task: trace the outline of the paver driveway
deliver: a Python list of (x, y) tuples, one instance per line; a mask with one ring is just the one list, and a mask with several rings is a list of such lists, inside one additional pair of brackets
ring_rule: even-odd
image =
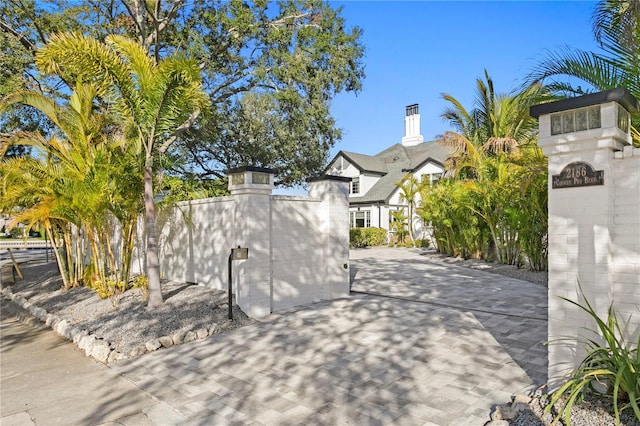
[(260, 323), (201, 341), (148, 354), (134, 360), (116, 363), (113, 367), (144, 389), (181, 412), (188, 424), (255, 424), (278, 425), (318, 424), (329, 425), (483, 425), (493, 405), (508, 402), (512, 393), (522, 392), (546, 381), (546, 350), (542, 343), (546, 336), (546, 289), (529, 283), (479, 271), (428, 262), (418, 251), (398, 249), (353, 250), (351, 266), (355, 273), (354, 292), (374, 292), (380, 295), (355, 293), (349, 298), (317, 304), (273, 316)]

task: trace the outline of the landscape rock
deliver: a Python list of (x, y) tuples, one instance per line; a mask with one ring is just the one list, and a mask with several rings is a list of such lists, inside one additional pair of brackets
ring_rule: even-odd
[(196, 339), (199, 340), (206, 338), (209, 334), (207, 329), (199, 329), (195, 331), (196, 337)]
[(45, 317), (46, 319), (47, 311), (42, 308), (34, 305), (30, 311), (35, 317), (41, 320), (43, 320)]
[(109, 355), (107, 361), (108, 364), (122, 360), (127, 359), (127, 356), (124, 354), (114, 350), (112, 350)]
[(79, 343), (80, 339), (88, 334), (89, 333), (85, 330), (78, 327), (73, 327), (70, 333), (71, 337), (71, 339), (77, 346)]
[(71, 325), (65, 320), (59, 320), (55, 325), (54, 330), (59, 334), (63, 336), (67, 336), (66, 335), (67, 328)]
[(185, 336), (184, 339), (183, 343), (187, 343), (195, 341), (197, 338), (197, 337), (196, 333), (192, 331), (188, 331)]
[(89, 350), (88, 355), (101, 362), (106, 364), (108, 359), (111, 352), (111, 349), (108, 343), (102, 340), (97, 340), (95, 338)]
[(55, 315), (51, 314), (47, 314), (45, 321), (45, 324), (50, 327), (53, 327), (53, 323), (57, 320), (57, 317)]
[(135, 358), (140, 356), (146, 353), (147, 352), (145, 347), (143, 346), (138, 346), (131, 351), (129, 355), (131, 358)]
[(172, 337), (168, 336), (163, 336), (159, 338), (159, 341), (163, 347), (167, 348), (173, 346), (174, 343)]
[(509, 406), (497, 406), (491, 416), (491, 420), (510, 420), (516, 417), (517, 412)]
[(531, 396), (527, 395), (519, 394), (515, 394), (512, 400), (514, 403), (518, 403), (529, 404), (532, 400), (533, 399)]
[(95, 340), (94, 336), (90, 335), (83, 335), (79, 340), (77, 346), (82, 350), (88, 355), (91, 347), (92, 347), (93, 343)]
[(155, 351), (161, 347), (162, 347), (162, 345), (159, 339), (153, 339), (151, 340), (150, 340), (145, 343), (145, 347), (148, 352), (152, 352)]
[(174, 345), (179, 345), (183, 343), (186, 333), (181, 331), (180, 332), (174, 333), (171, 337)]

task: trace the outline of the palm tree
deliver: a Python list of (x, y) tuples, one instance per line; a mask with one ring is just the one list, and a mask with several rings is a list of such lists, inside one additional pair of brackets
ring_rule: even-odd
[[(466, 212), (481, 220), (476, 231), (468, 230), (461, 232), (462, 237), (456, 239), (466, 244), (472, 240), (465, 235), (484, 235), (484, 226), (491, 233), (487, 241), (485, 257), (494, 256), (500, 262), (516, 264), (520, 262), (520, 242), (529, 212), (528, 205), (522, 198), (532, 196), (523, 189), (529, 185), (514, 177), (536, 181), (542, 176), (546, 176), (546, 170), (527, 173), (519, 164), (537, 164), (533, 159), (543, 158), (535, 142), (537, 135), (537, 123), (529, 114), (529, 107), (549, 98), (549, 91), (539, 83), (535, 83), (514, 94), (497, 94), (493, 82), (485, 69), (484, 80), (478, 79), (475, 100), (473, 109), (467, 109), (451, 95), (442, 95), (451, 105), (442, 115), (456, 131), (448, 132), (441, 138), (441, 142), (453, 147), (455, 152), (446, 160), (447, 175), (463, 183), (454, 188), (467, 195), (458, 199), (464, 200)], [(422, 205), (427, 218), (434, 216), (429, 210), (437, 210), (438, 206)], [(475, 247), (469, 246), (462, 252), (477, 253), (477, 242)], [(427, 196), (437, 202), (441, 201), (435, 194)], [(453, 247), (459, 244), (446, 242), (445, 246)], [(532, 161), (525, 161), (526, 157), (532, 157)], [(538, 247), (532, 243), (528, 247)]]
[[(67, 256), (63, 257), (53, 245), (65, 288), (83, 282), (87, 285), (98, 279), (105, 282), (107, 278), (126, 282), (129, 274), (126, 261), (130, 256), (133, 224), (140, 209), (141, 197), (135, 190), (141, 186), (141, 170), (131, 170), (131, 158), (125, 150), (120, 138), (109, 131), (113, 126), (107, 115), (96, 110), (96, 89), (79, 81), (69, 100), (61, 105), (38, 92), (20, 91), (7, 96), (0, 104), (0, 110), (17, 103), (31, 107), (43, 113), (55, 126), (55, 132), (47, 138), (38, 132), (18, 132), (7, 137), (13, 142), (34, 147), (41, 155), (32, 158), (5, 160), (0, 167), (3, 184), (2, 208), (10, 209), (17, 205), (21, 210), (14, 216), (17, 222), (41, 223), (54, 240), (58, 234), (54, 230), (62, 230)], [(122, 267), (119, 278), (114, 276), (119, 267), (110, 241), (115, 221), (107, 219), (108, 211), (112, 213), (123, 227)], [(85, 255), (91, 252), (90, 268), (84, 269)]]
[(121, 121), (125, 136), (144, 157), (144, 196), (146, 231), (146, 269), (149, 282), (149, 296), (148, 307), (153, 308), (163, 303), (160, 282), (158, 248), (156, 232), (156, 215), (154, 201), (154, 162), (176, 139), (176, 133), (191, 125), (208, 101), (202, 89), (200, 70), (195, 61), (176, 54), (156, 62), (140, 44), (124, 37), (112, 35), (107, 37), (103, 43), (89, 37), (70, 33), (52, 36), (49, 41), (36, 55), (36, 64), (46, 73), (58, 75), (67, 81), (74, 81), (79, 77), (96, 85), (100, 97), (106, 101)]
[[(406, 227), (407, 217), (405, 214), (404, 210), (398, 210), (396, 211), (391, 211), (390, 214), (392, 221), (390, 226), (390, 230), (395, 233), (396, 242), (399, 246), (404, 244), (405, 237), (408, 231)], [(394, 241), (390, 241), (390, 245), (394, 243)]]
[(485, 69), (484, 74), (485, 80), (476, 79), (476, 95), (473, 109), (469, 111), (459, 101), (449, 94), (443, 94), (442, 97), (452, 104), (441, 115), (457, 131), (445, 133), (439, 141), (454, 148), (454, 153), (447, 160), (447, 167), (450, 174), (465, 178), (474, 178), (485, 156), (517, 152), (520, 145), (533, 143), (537, 135), (537, 122), (529, 116), (529, 107), (549, 98), (548, 91), (539, 84), (535, 83), (514, 94), (496, 94), (492, 79)]
[[(586, 83), (596, 91), (602, 91), (622, 87), (627, 88), (636, 98), (640, 99), (640, 0), (602, 0), (597, 3), (593, 16), (593, 29), (594, 37), (602, 51), (601, 53), (583, 51), (566, 47), (558, 52), (550, 52), (533, 70), (527, 78), (527, 84), (537, 81), (544, 82), (551, 91), (560, 95), (582, 95), (591, 91), (572, 84), (569, 78), (576, 78)], [(640, 144), (640, 113), (632, 116), (632, 134), (636, 144)]]
[(416, 196), (420, 193), (421, 185), (413, 174), (409, 174), (400, 182), (396, 184), (400, 192), (399, 197), (401, 202), (406, 200), (407, 204), (408, 232), (413, 246), (415, 247), (414, 230), (413, 222), (415, 218)]

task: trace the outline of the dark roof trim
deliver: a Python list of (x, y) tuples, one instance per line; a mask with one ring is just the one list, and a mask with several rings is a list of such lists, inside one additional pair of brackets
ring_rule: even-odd
[(416, 166), (415, 168), (411, 169), (402, 169), (403, 172), (409, 172), (413, 173), (421, 168), (426, 164), (430, 162), (435, 164), (443, 168), (444, 170), (445, 166), (442, 162), (441, 162), (437, 160), (432, 157), (429, 157), (423, 161)]
[[(333, 159), (329, 161), (327, 166), (324, 171), (325, 172), (327, 172), (332, 164), (341, 156), (346, 157), (346, 156), (343, 151), (339, 151), (333, 158)], [(352, 161), (351, 161), (359, 171), (362, 171), (362, 169), (356, 164)]]
[(256, 172), (268, 173), (276, 175), (278, 173), (275, 169), (259, 167), (251, 166), (240, 166), (242, 167), (238, 167), (225, 170), (225, 173), (228, 174), (239, 173), (247, 171)]
[(338, 156), (341, 155), (346, 159), (352, 164), (361, 172), (365, 171), (359, 164), (350, 157), (343, 151), (340, 151), (336, 157), (336, 160)]
[(331, 175), (323, 175), (317, 177), (306, 179), (309, 183), (318, 181), (327, 180), (345, 182), (351, 182), (352, 178), (348, 177), (339, 176)]
[(540, 116), (562, 111), (591, 106), (609, 102), (617, 102), (623, 106), (632, 113), (640, 111), (640, 103), (626, 88), (620, 87), (614, 89), (578, 97), (565, 99), (553, 102), (536, 105), (530, 107), (530, 115), (535, 118), (539, 118)]
[(386, 204), (386, 200), (379, 200), (359, 201), (355, 201), (349, 200), (349, 205), (371, 205), (382, 204)]

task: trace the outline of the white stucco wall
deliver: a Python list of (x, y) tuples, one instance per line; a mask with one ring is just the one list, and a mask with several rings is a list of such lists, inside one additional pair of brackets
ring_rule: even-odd
[(615, 153), (614, 168), (614, 178), (615, 182), (614, 195), (613, 226), (611, 250), (611, 276), (613, 301), (622, 320), (630, 319), (628, 331), (629, 338), (633, 342), (637, 342), (637, 338), (640, 334), (640, 149), (627, 146), (623, 151)]
[(380, 175), (370, 174), (364, 173), (359, 176), (360, 182), (360, 190), (358, 194), (351, 194), (357, 196), (361, 196), (365, 194), (377, 183), (380, 178)]
[[(262, 317), (274, 312), (319, 301), (349, 296), (349, 245), (348, 200), (349, 182), (329, 178), (309, 183), (310, 197), (271, 196), (272, 186), (244, 184), (231, 187), (232, 196), (180, 203), (159, 215), (158, 226), (161, 268), (161, 276), (166, 279), (200, 284), (226, 291), (228, 283), (228, 259), (231, 249), (240, 246), (249, 248), (249, 259), (233, 262), (233, 288), (239, 305), (249, 316)], [(143, 233), (138, 233), (137, 247), (144, 247)], [(142, 265), (143, 253), (138, 250), (139, 257), (132, 263)]]
[(300, 304), (307, 303), (309, 299), (314, 300), (321, 300), (323, 283), (321, 279), (322, 273), (321, 268), (324, 263), (324, 255), (322, 237), (320, 233), (320, 223), (323, 213), (320, 201), (307, 199), (288, 197), (273, 197), (272, 224), (273, 297), (272, 304), (273, 311), (287, 309)]
[(237, 246), (234, 228), (228, 225), (233, 222), (234, 206), (232, 197), (220, 197), (179, 203), (169, 210), (160, 214), (158, 222), (161, 266), (161, 273), (163, 278), (180, 281), (199, 283), (221, 290), (227, 288), (227, 261), (230, 249)]

